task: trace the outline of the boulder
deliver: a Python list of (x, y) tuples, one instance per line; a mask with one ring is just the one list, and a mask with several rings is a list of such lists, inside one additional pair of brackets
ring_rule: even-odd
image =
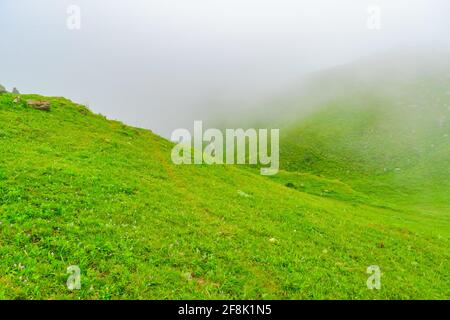
[(13, 94), (20, 94), (20, 93), (16, 87), (14, 87), (12, 91)]
[(27, 105), (32, 108), (35, 109), (45, 111), (49, 111), (50, 109), (50, 102), (46, 101), (45, 101), (27, 100)]

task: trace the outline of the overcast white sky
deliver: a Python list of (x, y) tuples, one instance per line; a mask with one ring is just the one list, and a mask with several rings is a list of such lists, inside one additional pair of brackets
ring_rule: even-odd
[[(406, 46), (442, 46), (450, 48), (450, 0), (306, 0), (69, 0), (0, 0), (0, 83), (9, 88), (16, 86), (23, 92), (67, 97), (77, 102), (87, 104), (94, 111), (136, 126), (145, 127), (168, 137), (174, 128), (191, 127), (194, 119), (203, 120), (219, 109), (234, 112), (276, 94), (309, 72), (348, 62), (363, 56)], [(67, 7), (73, 3), (81, 8), (81, 30), (68, 30), (67, 25)], [(381, 7), (381, 30), (367, 29), (367, 7), (375, 5)]]

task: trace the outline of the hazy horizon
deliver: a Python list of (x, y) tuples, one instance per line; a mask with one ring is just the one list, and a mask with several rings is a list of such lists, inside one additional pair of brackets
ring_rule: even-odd
[[(2, 1), (0, 5), (0, 27), (2, 39), (0, 83), (8, 88), (17, 87), (21, 92), (66, 97), (88, 106), (94, 111), (135, 126), (147, 128), (166, 137), (177, 127), (191, 127), (194, 120), (205, 120), (225, 111), (237, 116), (239, 111), (265, 101), (289, 88), (307, 74), (350, 62), (360, 58), (402, 48), (450, 48), (447, 32), (450, 28), (450, 4), (443, 0), (425, 1), (367, 1), (345, 0), (339, 4), (328, 1), (249, 0), (244, 2), (235, 0), (219, 1), (194, 0), (189, 2), (160, 0), (146, 1), (77, 1), (43, 0), (38, 4), (30, 0)], [(67, 27), (68, 5), (77, 5), (81, 10), (81, 30), (71, 30)], [(380, 7), (380, 29), (369, 29), (366, 24), (370, 14), (367, 9), (372, 6)]]

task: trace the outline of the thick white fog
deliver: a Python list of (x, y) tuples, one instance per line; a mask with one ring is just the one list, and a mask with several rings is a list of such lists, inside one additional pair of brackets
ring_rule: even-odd
[[(224, 112), (230, 112), (239, 116), (239, 111), (259, 103), (291, 86), (307, 73), (352, 61), (358, 58), (398, 48), (450, 47), (450, 2), (446, 0), (306, 0), (76, 0), (0, 0), (0, 83), (10, 89), (16, 86), (22, 93), (39, 93), (45, 95), (64, 96), (88, 106), (94, 111), (135, 126), (144, 127), (167, 137), (177, 127), (191, 127), (195, 119), (204, 120)], [(74, 21), (74, 11), (67, 11), (71, 4), (80, 9), (80, 29), (67, 27)]]

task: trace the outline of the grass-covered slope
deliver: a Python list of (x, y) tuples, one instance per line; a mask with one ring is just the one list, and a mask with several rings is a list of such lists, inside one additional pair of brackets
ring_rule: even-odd
[[(431, 54), (419, 54), (396, 55), (362, 61), (323, 72), (312, 77), (306, 85), (308, 94), (291, 100), (288, 107), (289, 119), (281, 120), (275, 125), (281, 128), (281, 161), (283, 169), (294, 174), (300, 172), (338, 180), (356, 191), (377, 199), (397, 203), (443, 207), (449, 213), (450, 205), (450, 53)], [(285, 181), (295, 180), (295, 176)]]
[[(450, 204), (450, 122), (448, 118), (450, 114), (450, 95), (448, 95), (448, 105), (444, 102), (437, 108), (412, 105), (396, 106), (393, 101), (373, 99), (369, 96), (349, 99), (337, 98), (297, 125), (284, 130), (281, 145), (282, 168), (292, 171), (308, 172), (341, 179), (368, 193), (384, 196), (399, 195), (403, 192), (415, 197), (419, 201), (433, 201)], [(432, 194), (437, 196), (432, 199), (422, 198)], [(418, 111), (413, 108), (424, 108)]]
[[(179, 298), (317, 298), (321, 299), (344, 298), (450, 298), (449, 237), (450, 233), (448, 216), (388, 209), (357, 202), (309, 194), (233, 166), (174, 166), (170, 159), (171, 143), (145, 130), (133, 128), (97, 115), (65, 99), (22, 95), (21, 99), (43, 99), (51, 102), (51, 110), (47, 112), (28, 108), (25, 103), (12, 103), (16, 95), (2, 94), (0, 102), (0, 298), (71, 299), (151, 298), (156, 299)], [(382, 270), (382, 290), (368, 290), (366, 268), (377, 264)], [(66, 268), (77, 264), (81, 270), (81, 290), (68, 291)], [(339, 186), (344, 194), (350, 194), (346, 185), (330, 180), (330, 184)]]

